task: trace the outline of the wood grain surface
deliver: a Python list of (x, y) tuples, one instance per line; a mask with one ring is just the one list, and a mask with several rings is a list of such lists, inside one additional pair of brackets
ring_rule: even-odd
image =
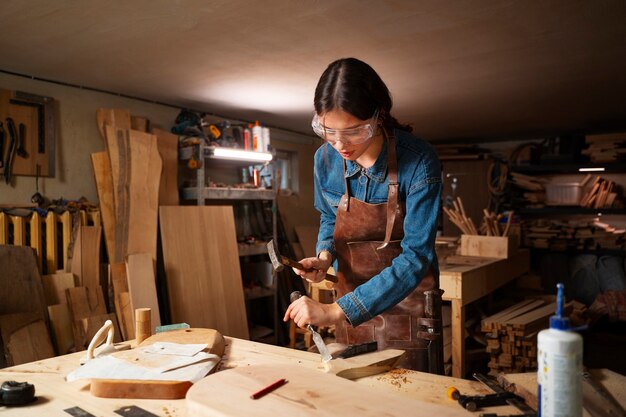
[(175, 323), (185, 322), (194, 327), (213, 328), (225, 335), (247, 339), (249, 337), (235, 229), (232, 206), (161, 206), (160, 211), (160, 221), (164, 260), (172, 320)]
[(158, 150), (163, 162), (163, 167), (160, 180), (159, 195), (159, 205), (179, 205), (178, 176), (178, 136), (163, 130), (157, 129), (153, 129), (153, 133), (157, 138), (157, 142)]
[(151, 313), (150, 317), (151, 323), (151, 330), (161, 325), (159, 307), (157, 295), (154, 269), (152, 255), (147, 252), (142, 254), (130, 254), (126, 264), (127, 270), (128, 286), (131, 305), (131, 311), (134, 314), (136, 308), (151, 308)]
[[(467, 412), (461, 408), (455, 409), (398, 396), (358, 384), (335, 376), (296, 366), (284, 365), (252, 365), (233, 368), (210, 375), (192, 386), (186, 397), (188, 417), (196, 417), (212, 415), (227, 416), (237, 416), (248, 415), (273, 417), (278, 416), (399, 416), (426, 415), (443, 417), (450, 416), (466, 416)], [(289, 382), (270, 393), (256, 400), (249, 398), (252, 394), (282, 378), (286, 378)]]

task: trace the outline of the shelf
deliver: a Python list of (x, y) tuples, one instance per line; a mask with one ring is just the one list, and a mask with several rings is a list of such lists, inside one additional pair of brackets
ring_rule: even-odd
[[(594, 175), (601, 175), (604, 173), (621, 173), (626, 172), (626, 163), (615, 162), (607, 163), (582, 163), (553, 164), (537, 165), (515, 165), (510, 168), (511, 172), (517, 172), (527, 174), (580, 174), (584, 175), (588, 173)], [(580, 168), (604, 168), (604, 171), (587, 171), (583, 172), (579, 171)]]
[(267, 242), (257, 242), (253, 244), (238, 243), (239, 257), (247, 256), (260, 255), (268, 253), (267, 246)]
[[(275, 191), (270, 189), (252, 189), (223, 187), (206, 187), (201, 189), (200, 188), (201, 195), (204, 199), (215, 200), (273, 200), (275, 196)], [(198, 187), (187, 187), (181, 189), (181, 197), (185, 200), (196, 200), (198, 197)]]
[[(268, 152), (245, 151), (241, 149), (231, 148), (219, 148), (212, 146), (201, 146), (202, 151), (205, 159), (210, 159), (212, 164), (216, 162), (226, 164), (224, 165), (239, 166), (262, 165), (269, 162), (273, 159), (273, 155)], [(196, 151), (198, 145), (190, 146), (179, 148), (179, 160), (187, 160), (198, 155)], [(240, 154), (234, 157), (215, 156), (214, 153), (216, 149), (222, 149), (227, 150), (236, 151)]]
[(546, 206), (548, 207), (534, 208), (520, 208), (515, 210), (515, 214), (532, 216), (551, 215), (626, 215), (626, 208), (587, 208), (576, 206)]

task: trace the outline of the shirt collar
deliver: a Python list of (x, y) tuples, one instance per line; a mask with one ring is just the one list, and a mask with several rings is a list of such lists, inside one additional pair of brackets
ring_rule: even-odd
[[(387, 170), (388, 161), (387, 152), (387, 141), (384, 141), (381, 151), (375, 163), (369, 168), (365, 169), (364, 174), (371, 179), (380, 183), (384, 182), (385, 177)], [(358, 163), (348, 160), (346, 162), (346, 168), (345, 177), (348, 178), (360, 172), (361, 167)]]

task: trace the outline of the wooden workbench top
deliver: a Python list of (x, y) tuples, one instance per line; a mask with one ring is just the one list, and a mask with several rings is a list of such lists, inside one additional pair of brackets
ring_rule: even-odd
[[(186, 417), (185, 400), (160, 400), (114, 399), (97, 398), (89, 394), (89, 381), (76, 381), (68, 384), (64, 379), (66, 375), (77, 367), (80, 358), (85, 352), (72, 354), (26, 364), (0, 370), (0, 382), (8, 380), (26, 381), (35, 385), (38, 401), (26, 407), (0, 408), (3, 416), (30, 417), (34, 415), (69, 417), (63, 410), (74, 407), (78, 407), (96, 416), (119, 416), (113, 412), (123, 407), (134, 405), (161, 417)], [(454, 386), (462, 393), (472, 395), (490, 393), (489, 389), (476, 382), (400, 369), (396, 369), (385, 373), (360, 379), (355, 382), (377, 388), (372, 391), (374, 396), (377, 389), (416, 399), (447, 406), (465, 413), (456, 402), (446, 398), (447, 387)], [(290, 364), (323, 371), (318, 354), (238, 339), (226, 337), (227, 344), (220, 370), (243, 366), (266, 364)], [(500, 413), (511, 413), (515, 411), (512, 407), (499, 407), (491, 409)], [(416, 417), (420, 413), (416, 410)]]

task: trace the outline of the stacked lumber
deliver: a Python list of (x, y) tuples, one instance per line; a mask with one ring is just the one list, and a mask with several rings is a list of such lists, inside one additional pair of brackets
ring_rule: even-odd
[(590, 161), (595, 163), (614, 162), (618, 160), (623, 160), (626, 155), (626, 132), (621, 132), (621, 133), (590, 135), (585, 136), (585, 141), (588, 145), (588, 148), (583, 150), (581, 153), (590, 157)]
[(0, 245), (0, 312), (0, 367), (16, 365), (47, 358), (54, 356), (54, 351), (48, 330), (48, 316), (43, 287), (34, 250), (26, 246)]
[[(98, 109), (96, 116), (98, 127), (104, 141), (106, 150), (91, 155), (96, 185), (102, 213), (102, 223), (109, 262), (107, 280), (112, 290), (112, 306), (108, 309), (79, 308), (93, 316), (103, 317), (110, 310), (114, 310), (124, 340), (134, 339), (134, 309), (150, 307), (153, 314), (153, 324), (158, 325), (158, 301), (156, 297), (154, 269), (156, 262), (158, 206), (160, 201), (169, 204), (178, 204), (178, 198), (171, 198), (175, 180), (177, 137), (156, 129), (154, 134), (147, 133), (149, 120), (131, 116), (127, 109)], [(87, 307), (92, 307), (100, 302), (96, 287), (92, 288)], [(167, 160), (168, 179), (174, 178), (162, 187), (160, 178), (163, 174), (163, 159)], [(161, 197), (164, 192), (170, 197)], [(162, 150), (159, 143), (164, 145)]]
[[(495, 375), (502, 372), (510, 373), (531, 371), (537, 368), (537, 333), (541, 330), (549, 327), (549, 319), (556, 311), (556, 302), (551, 300), (555, 297), (533, 298), (525, 300), (482, 320), (481, 325), (481, 330), (487, 338), (487, 352), (491, 355), (488, 365), (490, 369), (490, 374)], [(564, 307), (564, 314), (569, 315), (575, 308), (580, 309), (585, 307), (581, 303), (569, 302)]]
[(530, 176), (514, 172), (511, 172), (510, 176), (512, 184), (524, 191), (522, 191), (522, 197), (527, 206), (544, 205), (546, 198), (545, 185), (548, 181), (543, 178)]
[(524, 222), (522, 226), (522, 235), (524, 246), (529, 247), (556, 250), (554, 251), (579, 250), (622, 249), (626, 248), (625, 242), (626, 230), (617, 228), (605, 223), (598, 221), (599, 219), (575, 220), (537, 219)]
[(614, 182), (600, 177), (601, 176), (596, 176), (595, 180), (591, 184), (588, 190), (582, 198), (579, 204), (583, 207), (594, 208), (608, 208), (612, 207), (617, 197), (616, 187)]

